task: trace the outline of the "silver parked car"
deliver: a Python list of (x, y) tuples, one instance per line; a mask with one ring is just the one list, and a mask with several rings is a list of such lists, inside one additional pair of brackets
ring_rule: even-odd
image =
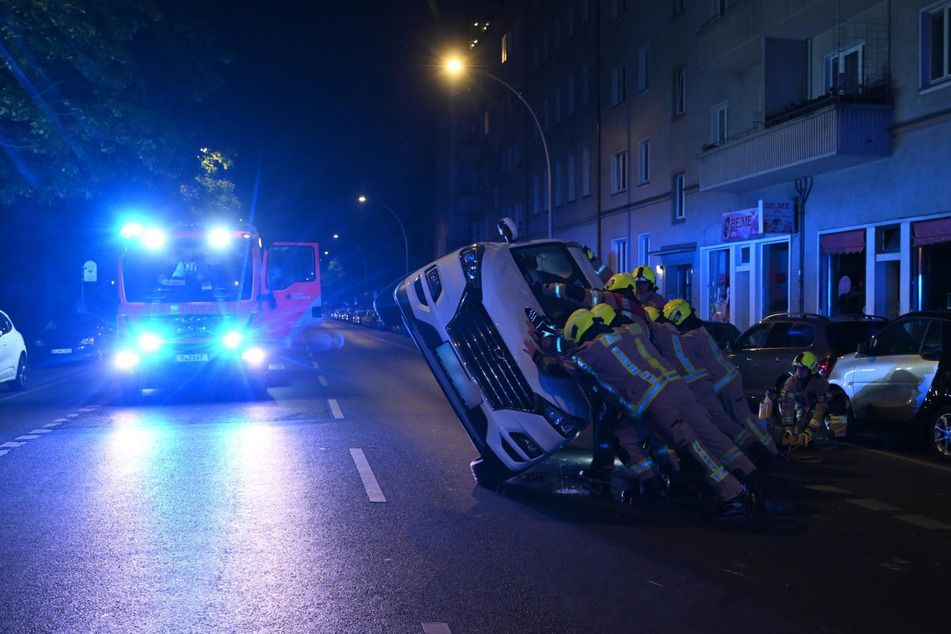
[(859, 345), (857, 352), (840, 357), (829, 378), (834, 394), (844, 400), (851, 430), (857, 425), (880, 425), (921, 435), (930, 451), (945, 460), (951, 460), (951, 369), (945, 355), (951, 352), (946, 343), (951, 335), (951, 310), (938, 310), (910, 313), (902, 316), (885, 326), (866, 342)]

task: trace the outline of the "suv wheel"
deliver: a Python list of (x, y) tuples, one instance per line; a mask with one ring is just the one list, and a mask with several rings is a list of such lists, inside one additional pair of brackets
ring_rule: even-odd
[(503, 464), (493, 455), (480, 457), (470, 463), (471, 471), (478, 485), (491, 490), (497, 490), (503, 483), (515, 474)]
[(926, 438), (929, 450), (941, 459), (947, 461), (951, 461), (951, 406), (946, 406), (939, 409), (931, 416)]

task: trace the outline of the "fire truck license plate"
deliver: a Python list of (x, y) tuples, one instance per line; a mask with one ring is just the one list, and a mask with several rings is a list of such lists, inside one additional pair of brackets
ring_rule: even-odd
[(181, 354), (176, 356), (176, 361), (181, 362), (198, 362), (207, 361), (209, 357), (208, 354)]

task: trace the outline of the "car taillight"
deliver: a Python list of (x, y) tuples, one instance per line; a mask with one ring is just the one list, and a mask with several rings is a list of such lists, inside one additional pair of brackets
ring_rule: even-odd
[(829, 376), (835, 364), (835, 358), (829, 357), (819, 359), (818, 364), (818, 372), (820, 376), (825, 377)]

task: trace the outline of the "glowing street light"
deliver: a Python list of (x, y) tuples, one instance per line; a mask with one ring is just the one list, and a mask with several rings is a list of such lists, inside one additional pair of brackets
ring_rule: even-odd
[(463, 61), (457, 58), (446, 61), (446, 70), (451, 75), (458, 75), (468, 70), (485, 76), (498, 82), (514, 94), (526, 108), (532, 117), (537, 128), (542, 144), (545, 156), (547, 169), (547, 193), (548, 215), (548, 239), (553, 237), (552, 175), (551, 168), (551, 162), (546, 138), (541, 124), (535, 112), (519, 91), (503, 80), (496, 76), (481, 69), (464, 65)]
[(360, 195), (358, 198), (358, 203), (365, 204), (368, 202), (372, 202), (388, 211), (397, 221), (401, 229), (404, 238), (405, 260), (405, 275), (408, 275), (408, 242), (406, 230), (401, 220), (394, 210), (384, 204), (377, 201), (370, 201), (365, 195)]

